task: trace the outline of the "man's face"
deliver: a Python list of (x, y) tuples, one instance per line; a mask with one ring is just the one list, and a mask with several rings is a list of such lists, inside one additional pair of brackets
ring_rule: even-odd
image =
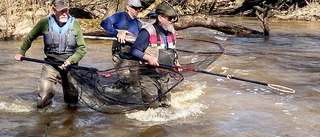
[(136, 18), (141, 10), (143, 8), (137, 7), (135, 7), (127, 5), (127, 9), (129, 14), (132, 18)]
[(175, 22), (173, 18), (172, 17), (168, 17), (164, 15), (159, 15), (159, 20), (163, 29), (168, 31), (171, 32), (174, 30), (174, 22)]
[(57, 20), (61, 23), (66, 23), (68, 19), (69, 10), (70, 9), (66, 8), (60, 11), (58, 11), (54, 9), (55, 11), (56, 20)]

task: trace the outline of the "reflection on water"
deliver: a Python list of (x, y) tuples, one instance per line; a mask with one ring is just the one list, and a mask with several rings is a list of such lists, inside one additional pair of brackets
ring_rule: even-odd
[[(77, 108), (69, 108), (64, 105), (61, 87), (58, 86), (58, 91), (54, 99), (53, 106), (49, 111), (40, 112), (35, 109), (38, 81), (40, 74), (41, 64), (29, 62), (18, 62), (13, 60), (14, 55), (20, 49), (21, 41), (0, 42), (0, 53), (2, 57), (0, 61), (0, 101), (0, 112), (2, 117), (0, 127), (0, 136), (43, 136), (47, 132), (49, 136), (189, 136), (272, 136), (316, 136), (320, 134), (320, 106), (319, 102), (320, 96), (320, 59), (319, 32), (320, 24), (316, 22), (270, 20), (271, 33), (269, 39), (259, 38), (244, 38), (225, 35), (203, 28), (190, 28), (182, 31), (192, 34), (204, 35), (200, 38), (206, 39), (211, 38), (222, 45), (225, 49), (225, 54), (212, 64), (206, 71), (210, 71), (268, 83), (286, 86), (295, 90), (296, 94), (286, 94), (275, 91), (265, 86), (225, 78), (211, 75), (201, 74), (186, 77), (184, 82), (173, 90), (172, 104), (171, 108), (162, 108), (126, 114), (113, 115), (96, 112), (82, 104)], [(110, 50), (112, 42), (100, 40), (87, 40), (88, 52), (79, 65), (93, 67), (104, 70), (112, 67)], [(226, 18), (226, 20), (255, 29), (260, 30), (259, 23), (256, 19)], [(43, 53), (42, 40), (35, 42), (27, 53), (28, 57), (42, 59)], [(220, 37), (211, 37), (215, 35)]]

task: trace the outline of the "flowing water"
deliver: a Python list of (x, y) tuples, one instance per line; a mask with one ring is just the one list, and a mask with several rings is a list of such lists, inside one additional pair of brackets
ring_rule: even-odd
[[(259, 38), (248, 38), (222, 35), (206, 28), (190, 28), (182, 31), (192, 34), (196, 34), (219, 39), (215, 40), (225, 48), (225, 53), (205, 71), (225, 74), (252, 80), (285, 86), (294, 89), (297, 93), (291, 94), (278, 92), (266, 86), (205, 74), (199, 74), (184, 78), (186, 80), (172, 91), (172, 106), (168, 108), (151, 109), (128, 114), (105, 114), (94, 111), (82, 104), (79, 108), (71, 109), (64, 105), (61, 85), (58, 85), (57, 92), (54, 98), (53, 106), (44, 112), (36, 110), (37, 85), (41, 70), (41, 64), (24, 61), (20, 62), (14, 61), (13, 57), (18, 51), (22, 42), (18, 41), (0, 42), (0, 67), (0, 110), (1, 116), (0, 123), (0, 136), (83, 136), (87, 137), (100, 136), (120, 137), (125, 136), (139, 136), (144, 137), (155, 136), (160, 137), (164, 136), (173, 137), (186, 136), (190, 137), (207, 136), (230, 136), (239, 137), (256, 136), (273, 137), (320, 136), (320, 130), (320, 28), (320, 22), (312, 22), (269, 20), (271, 30), (269, 39)], [(79, 65), (88, 66), (103, 70), (112, 67), (110, 50), (112, 42), (100, 40), (86, 40), (88, 47), (88, 52)], [(255, 19), (249, 18), (234, 18), (224, 18), (231, 22), (261, 31), (259, 22)], [(43, 58), (43, 48), (41, 40), (36, 40), (25, 56), (39, 59)]]

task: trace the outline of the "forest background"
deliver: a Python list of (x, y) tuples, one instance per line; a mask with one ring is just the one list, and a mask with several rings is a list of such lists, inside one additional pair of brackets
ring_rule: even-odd
[[(140, 12), (139, 17), (141, 19), (148, 19), (152, 14), (153, 9), (161, 2), (165, 2), (173, 6), (178, 12), (179, 16), (188, 16), (209, 15), (215, 18), (219, 18), (225, 16), (257, 17), (257, 9), (264, 9), (268, 8), (269, 10), (267, 18), (274, 18), (286, 20), (320, 21), (320, 0), (141, 0), (143, 7), (144, 5), (143, 11)], [(51, 0), (22, 0), (18, 1), (14, 0), (2, 0), (0, 3), (0, 40), (21, 40), (29, 32), (39, 19), (50, 14), (51, 12)], [(70, 14), (78, 19), (81, 25), (84, 35), (92, 35), (103, 36), (105, 33), (103, 29), (99, 25), (102, 20), (118, 11), (125, 11), (125, 6), (128, 0), (68, 0), (70, 4)], [(185, 24), (189, 22), (181, 22)]]

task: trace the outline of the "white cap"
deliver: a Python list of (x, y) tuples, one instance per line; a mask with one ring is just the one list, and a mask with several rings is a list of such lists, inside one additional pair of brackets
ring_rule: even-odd
[(135, 7), (142, 7), (140, 0), (128, 0), (127, 5)]

